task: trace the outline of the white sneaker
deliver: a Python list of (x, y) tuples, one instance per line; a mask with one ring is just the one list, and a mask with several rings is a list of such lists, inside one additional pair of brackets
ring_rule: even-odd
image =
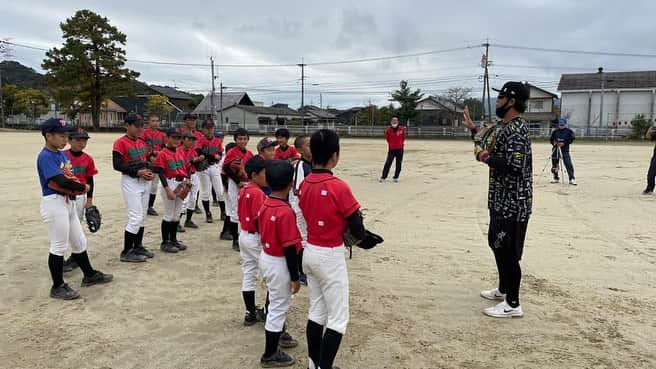
[(485, 290), (480, 292), (480, 296), (486, 299), (491, 300), (498, 300), (502, 301), (505, 300), (506, 294), (500, 293), (497, 287), (496, 289), (489, 290)]
[(577, 184), (575, 179), (570, 179), (569, 182), (570, 185), (574, 185), (576, 186)]
[(502, 302), (492, 307), (487, 308), (483, 310), (483, 313), (488, 316), (498, 318), (502, 318), (523, 317), (523, 312), (521, 306), (517, 306), (516, 308), (511, 307), (506, 301), (502, 301)]

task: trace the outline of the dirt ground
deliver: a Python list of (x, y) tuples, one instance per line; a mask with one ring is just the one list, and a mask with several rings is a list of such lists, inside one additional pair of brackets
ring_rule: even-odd
[[(343, 139), (342, 156), (336, 174), (348, 181), (364, 208), (366, 226), (385, 237), (384, 245), (369, 251), (357, 249), (348, 264), (351, 287), (351, 319), (335, 364), (343, 368), (656, 368), (656, 196), (641, 196), (652, 146), (642, 145), (577, 144), (572, 151), (579, 187), (550, 183), (546, 165), (549, 149), (546, 143), (534, 143), (535, 201), (523, 261), (522, 303), (525, 314), (523, 319), (497, 320), (486, 317), (480, 311), (492, 304), (478, 297), (479, 290), (497, 286), (493, 256), (487, 246), (487, 168), (474, 161), (470, 141), (408, 141), (401, 184), (377, 184), (386, 151), (384, 140)], [(0, 132), (0, 142), (6, 153), (0, 159), (3, 176), (0, 189), (8, 199), (1, 213), (0, 284), (0, 368), (257, 368), (264, 345), (263, 326), (243, 327), (240, 259), (227, 241), (218, 241), (220, 223), (207, 224), (196, 214), (200, 230), (189, 230), (179, 237), (191, 247), (177, 256), (158, 252), (160, 217), (147, 217), (145, 244), (158, 254), (144, 265), (118, 262), (126, 219), (118, 173), (111, 169), (111, 144), (118, 134), (93, 134), (88, 147), (99, 168), (95, 191), (96, 203), (104, 216), (101, 231), (88, 235), (90, 256), (95, 268), (116, 275), (113, 284), (80, 289), (81, 271), (68, 272), (65, 279), (82, 293), (76, 302), (49, 299), (50, 280), (47, 265), (48, 231), (39, 216), (40, 191), (34, 162), (43, 142), (38, 132)], [(305, 326), (309, 292), (303, 288), (294, 300), (288, 319), (288, 329), (302, 344), (288, 352), (298, 359), (294, 368), (306, 368)], [(259, 289), (258, 304), (265, 296)], [(163, 210), (159, 198), (155, 208)]]

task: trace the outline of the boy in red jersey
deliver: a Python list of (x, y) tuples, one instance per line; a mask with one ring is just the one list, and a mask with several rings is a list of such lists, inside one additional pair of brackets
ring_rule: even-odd
[(228, 179), (228, 193), (226, 197), (226, 220), (233, 241), (232, 246), (234, 251), (239, 251), (238, 234), (238, 228), (239, 216), (238, 218), (237, 199), (239, 189), (245, 185), (248, 181), (245, 169), (245, 163), (254, 156), (247, 148), (249, 137), (248, 131), (242, 128), (240, 128), (235, 131), (233, 136), (235, 141), (236, 146), (226, 153), (226, 157), (223, 165), (223, 169)]
[(178, 186), (185, 185), (184, 182), (188, 181), (188, 174), (185, 165), (185, 159), (183, 155), (175, 149), (180, 145), (182, 135), (181, 130), (174, 128), (167, 129), (167, 143), (165, 148), (159, 152), (153, 164), (153, 170), (157, 174), (162, 185), (161, 193), (164, 201), (164, 213), (161, 226), (162, 240), (160, 248), (163, 252), (174, 253), (184, 250), (188, 247), (177, 240), (178, 227), (183, 203), (183, 199), (177, 196), (174, 191)]
[[(154, 158), (158, 153), (166, 144), (166, 134), (160, 131), (160, 116), (152, 112), (148, 117), (148, 128), (144, 129), (142, 136), (150, 150), (150, 156)], [(151, 182), (150, 193), (147, 214), (153, 216), (158, 216), (157, 211), (153, 208), (158, 187), (158, 181), (155, 180)]]
[(181, 216), (186, 214), (186, 219), (184, 223), (184, 227), (187, 228), (197, 229), (199, 227), (192, 221), (199, 187), (199, 177), (195, 167), (200, 162), (204, 160), (204, 156), (198, 156), (196, 149), (196, 144), (197, 140), (196, 136), (189, 132), (183, 134), (182, 143), (177, 149), (178, 152), (182, 154), (185, 159), (185, 164), (191, 184), (190, 192), (184, 200)]
[(266, 181), (272, 191), (270, 196), (265, 201), (257, 217), (258, 228), (260, 232), (260, 239), (263, 246), (259, 262), (260, 268), (267, 287), (269, 302), (265, 326), (265, 351), (260, 360), (262, 367), (275, 367), (290, 366), (295, 363), (294, 358), (279, 350), (280, 339), (285, 327), (285, 317), (291, 302), (292, 295), (297, 293), (300, 288), (297, 254), (301, 247), (301, 236), (296, 224), (296, 217), (287, 200), (293, 179), (293, 168), (287, 160), (278, 160), (268, 163), (266, 170)]
[(206, 223), (213, 223), (213, 217), (210, 208), (210, 194), (214, 191), (217, 197), (221, 212), (221, 218), (225, 216), (224, 190), (221, 175), (221, 169), (219, 163), (223, 155), (222, 139), (214, 136), (214, 123), (211, 119), (207, 119), (203, 123), (201, 130), (201, 134), (198, 139), (196, 150), (198, 155), (202, 155), (209, 164), (208, 168), (198, 173), (200, 184), (200, 199), (206, 215)]

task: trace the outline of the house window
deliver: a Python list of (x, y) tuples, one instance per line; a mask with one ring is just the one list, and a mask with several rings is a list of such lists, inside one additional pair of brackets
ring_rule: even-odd
[(542, 100), (534, 100), (536, 101), (532, 101), (531, 104), (532, 109), (540, 110), (544, 108), (544, 101)]

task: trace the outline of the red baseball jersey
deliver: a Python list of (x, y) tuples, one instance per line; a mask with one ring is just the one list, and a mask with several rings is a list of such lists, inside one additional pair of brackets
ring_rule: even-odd
[(73, 174), (78, 180), (81, 184), (87, 184), (87, 178), (96, 175), (98, 172), (95, 166), (94, 160), (91, 156), (84, 152), (79, 156), (75, 156), (71, 153), (70, 149), (65, 151), (70, 161), (72, 167), (71, 170)]
[(167, 138), (165, 133), (162, 132), (157, 129), (152, 129), (148, 128), (143, 131), (142, 137), (147, 144), (152, 147), (155, 152), (155, 154), (163, 148), (165, 147)]
[(342, 235), (347, 225), (347, 219), (359, 209), (360, 205), (347, 184), (328, 172), (313, 173), (304, 179), (297, 193), (300, 208), (307, 225), (307, 241), (315, 246), (330, 247), (335, 247), (343, 245), (343, 239)]
[(296, 216), (289, 204), (285, 201), (268, 197), (264, 202), (257, 217), (261, 242), (263, 246), (262, 251), (273, 256), (284, 256), (284, 248), (291, 245), (295, 245), (297, 253), (302, 247), (302, 239), (296, 223)]
[(389, 149), (392, 150), (403, 149), (406, 136), (407, 132), (405, 127), (399, 125), (395, 131), (392, 127), (388, 127), (385, 134)]
[(174, 149), (166, 147), (161, 151), (158, 154), (153, 164), (153, 168), (163, 168), (164, 172), (164, 176), (168, 179), (188, 176), (185, 166), (186, 160), (182, 153), (180, 153)]
[(196, 173), (196, 168), (191, 164), (191, 160), (197, 157), (198, 157), (198, 155), (194, 147), (187, 149), (182, 145), (180, 145), (176, 150), (181, 154), (185, 160), (185, 166), (187, 171), (189, 175)]
[[(214, 137), (209, 139), (203, 135), (200, 136), (202, 137), (198, 138), (196, 147), (201, 150), (206, 151), (211, 157), (207, 159), (211, 163), (215, 163), (219, 161), (221, 156), (223, 153), (222, 139)], [(218, 158), (214, 156), (218, 154)]]
[(148, 161), (148, 148), (144, 140), (140, 138), (130, 138), (126, 134), (115, 141), (113, 147), (113, 151), (117, 152), (122, 155), (123, 161), (123, 165), (134, 161)]
[(275, 151), (274, 161), (275, 160), (280, 160), (297, 159), (301, 158), (295, 147), (289, 145), (283, 150), (281, 146), (278, 146)]
[(235, 147), (228, 151), (224, 160), (224, 167), (228, 165), (239, 158), (241, 162), (240, 167), (240, 173), (241, 181), (246, 182), (248, 181), (248, 177), (246, 176), (245, 167), (246, 162), (254, 156), (249, 150), (245, 149), (242, 151), (239, 147)]
[(266, 196), (260, 187), (253, 183), (249, 183), (239, 191), (238, 198), (238, 210), (239, 222), (242, 230), (249, 232), (258, 232), (257, 228), (255, 225), (255, 220), (266, 198)]

